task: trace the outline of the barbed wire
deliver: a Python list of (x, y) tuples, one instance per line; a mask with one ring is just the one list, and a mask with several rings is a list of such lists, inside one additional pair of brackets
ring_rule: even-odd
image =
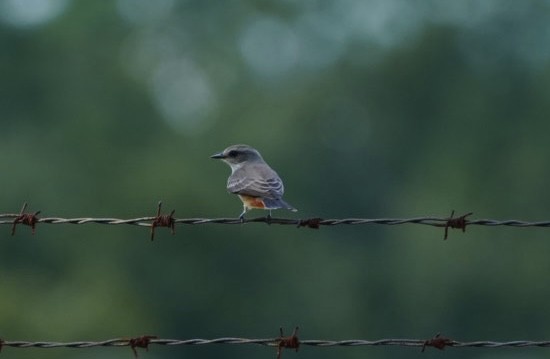
[(4, 347), (21, 348), (39, 348), (43, 349), (62, 348), (73, 348), (114, 347), (129, 347), (133, 350), (135, 357), (138, 354), (136, 348), (143, 348), (147, 350), (151, 344), (168, 346), (191, 345), (234, 344), (251, 344), (277, 347), (277, 358), (281, 357), (282, 349), (286, 348), (298, 350), (300, 346), (329, 347), (385, 346), (412, 347), (421, 348), (423, 352), (427, 347), (433, 347), (442, 350), (447, 347), (460, 348), (514, 348), (537, 347), (546, 348), (550, 347), (550, 341), (540, 341), (520, 340), (503, 342), (495, 341), (479, 341), (461, 342), (442, 336), (438, 334), (428, 340), (418, 339), (390, 339), (368, 340), (299, 340), (297, 326), (290, 336), (285, 337), (280, 328), (280, 336), (275, 338), (255, 339), (232, 337), (224, 337), (212, 339), (160, 339), (156, 336), (148, 335), (131, 338), (118, 338), (99, 341), (55, 342), (40, 341), (36, 342), (28, 341), (16, 341), (0, 340), (0, 350)]
[(74, 218), (52, 217), (38, 217), (39, 211), (32, 213), (25, 212), (26, 202), (19, 213), (10, 213), (0, 214), (0, 225), (12, 225), (12, 235), (15, 234), (16, 224), (22, 224), (31, 226), (34, 233), (37, 224), (70, 224), (81, 225), (85, 224), (122, 225), (130, 225), (151, 227), (151, 239), (154, 239), (155, 227), (170, 227), (174, 235), (176, 225), (202, 225), (211, 224), (240, 225), (250, 223), (259, 223), (285, 225), (318, 229), (322, 226), (355, 225), (388, 225), (417, 224), (445, 228), (444, 239), (448, 238), (448, 228), (461, 229), (463, 233), (467, 226), (473, 225), (486, 226), (502, 226), (523, 228), (528, 227), (541, 227), (546, 228), (550, 227), (550, 220), (533, 222), (517, 220), (475, 219), (466, 219), (474, 213), (468, 213), (454, 218), (454, 209), (449, 217), (438, 217), (430, 216), (407, 218), (353, 218), (325, 219), (316, 217), (304, 219), (297, 219), (266, 217), (244, 218), (174, 218), (175, 209), (169, 214), (161, 214), (162, 203), (158, 202), (157, 216), (148, 216), (126, 219), (107, 217), (78, 217)]

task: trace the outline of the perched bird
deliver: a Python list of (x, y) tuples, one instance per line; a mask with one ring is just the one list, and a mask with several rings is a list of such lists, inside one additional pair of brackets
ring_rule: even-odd
[(243, 203), (243, 211), (240, 215), (239, 219), (244, 220), (245, 213), (250, 209), (256, 208), (269, 210), (269, 219), (271, 216), (271, 210), (283, 208), (293, 211), (298, 211), (282, 199), (284, 191), (283, 183), (278, 175), (264, 160), (259, 152), (255, 149), (247, 145), (240, 144), (230, 146), (222, 152), (212, 155), (211, 158), (220, 159), (230, 166), (232, 172), (227, 181), (227, 188), (229, 192), (237, 194)]

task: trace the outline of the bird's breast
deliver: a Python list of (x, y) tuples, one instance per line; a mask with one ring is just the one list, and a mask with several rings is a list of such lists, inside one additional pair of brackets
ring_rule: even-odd
[(262, 209), (266, 207), (263, 201), (260, 197), (256, 197), (244, 195), (239, 195), (239, 197), (245, 206), (249, 208), (258, 208)]

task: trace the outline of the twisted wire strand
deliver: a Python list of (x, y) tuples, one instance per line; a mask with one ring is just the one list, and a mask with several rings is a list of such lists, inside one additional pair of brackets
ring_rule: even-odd
[[(445, 227), (451, 218), (431, 217), (397, 218), (357, 218), (323, 219), (319, 218), (297, 219), (257, 217), (255, 218), (247, 218), (242, 221), (238, 218), (173, 218), (174, 223), (183, 225), (232, 224), (260, 223), (271, 224), (301, 226), (310, 226), (309, 224), (313, 223), (317, 226), (360, 225), (371, 225), (369, 224), (387, 225), (418, 224), (439, 227)], [(53, 224), (73, 224), (77, 225), (86, 224), (123, 225), (152, 226), (151, 222), (158, 218), (153, 216), (125, 219), (106, 217), (101, 217), (97, 218), (91, 217), (64, 218), (60, 217), (49, 217), (37, 218), (36, 223)], [(465, 225), (522, 227), (550, 227), (550, 221), (539, 221), (533, 222), (518, 220), (507, 220), (485, 219), (470, 220), (464, 219)], [(5, 219), (0, 221), (0, 225), (12, 225), (19, 214), (0, 214), (0, 218)]]
[[(101, 341), (52, 342), (42, 341), (35, 342), (29, 341), (1, 341), (2, 347), (25, 348), (40, 348), (44, 349), (53, 348), (81, 348), (104, 347), (119, 347), (132, 346), (132, 339), (124, 338), (117, 338)], [(298, 344), (302, 345), (318, 347), (329, 347), (376, 346), (423, 347), (430, 341), (419, 339), (395, 339), (361, 340), (354, 339), (352, 340), (300, 340)], [(147, 344), (153, 344), (170, 346), (187, 345), (237, 344), (250, 344), (270, 346), (278, 346), (280, 342), (281, 338), (256, 339), (229, 337), (223, 337), (212, 339), (152, 339), (148, 340)], [(493, 341), (479, 341), (463, 342), (450, 340), (444, 345), (456, 348), (510, 348), (541, 347), (546, 348), (550, 347), (550, 341), (542, 341), (520, 340), (503, 342)]]

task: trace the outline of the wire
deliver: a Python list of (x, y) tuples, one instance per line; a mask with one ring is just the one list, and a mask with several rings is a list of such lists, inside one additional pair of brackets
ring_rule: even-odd
[(107, 217), (80, 217), (74, 218), (52, 217), (38, 218), (39, 211), (32, 213), (25, 212), (27, 204), (25, 203), (19, 214), (10, 213), (0, 214), (0, 225), (12, 225), (12, 235), (15, 234), (17, 223), (31, 226), (34, 233), (37, 224), (70, 224), (81, 225), (85, 224), (122, 225), (131, 225), (151, 227), (151, 239), (154, 239), (155, 227), (170, 227), (174, 235), (176, 224), (187, 225), (204, 225), (209, 224), (240, 225), (250, 223), (258, 223), (288, 225), (318, 229), (322, 226), (355, 225), (388, 225), (417, 224), (445, 228), (444, 239), (448, 238), (448, 228), (460, 229), (464, 232), (468, 225), (522, 227), (550, 227), (550, 221), (531, 222), (516, 220), (479, 219), (475, 220), (467, 219), (472, 213), (468, 213), (454, 218), (454, 209), (449, 217), (436, 217), (430, 216), (407, 218), (351, 218), (329, 219), (318, 218), (296, 219), (264, 217), (246, 218), (174, 218), (175, 209), (169, 214), (161, 214), (162, 203), (158, 202), (157, 216), (149, 216), (127, 219)]
[[(440, 217), (428, 216), (408, 218), (354, 218), (324, 219), (316, 217), (305, 219), (296, 219), (265, 217), (247, 218), (242, 219), (238, 218), (172, 218), (174, 223), (188, 225), (223, 224), (262, 223), (270, 224), (307, 226), (364, 225), (374, 224), (383, 225), (418, 224), (440, 227), (452, 226), (454, 222), (463, 221), (465, 225), (497, 226), (526, 227), (550, 227), (550, 221), (531, 222), (519, 220), (507, 220), (485, 219), (470, 220), (465, 218), (473, 213), (453, 218), (454, 210), (450, 217)], [(31, 213), (24, 213), (25, 204), (20, 214), (10, 213), (0, 214), (0, 218), (11, 218), (11, 220), (0, 220), (0, 224), (13, 224), (15, 219), (24, 216), (35, 217), (36, 223), (59, 224), (86, 224), (90, 223), (112, 225), (125, 225), (151, 226), (154, 220), (164, 216), (160, 214), (160, 202), (157, 216), (146, 216), (128, 219), (124, 219), (109, 217), (78, 217), (74, 218), (52, 217), (37, 218), (39, 212)], [(171, 217), (175, 211), (172, 211)]]
[(30, 213), (25, 213), (26, 203), (19, 214), (8, 213), (0, 215), (0, 225), (12, 224), (12, 235), (15, 234), (16, 225), (21, 223), (32, 227), (34, 233), (37, 224), (41, 223), (48, 224), (79, 224), (128, 225), (151, 227), (151, 239), (154, 239), (155, 227), (170, 227), (174, 235), (176, 224), (185, 225), (226, 224), (239, 225), (249, 223), (260, 223), (286, 225), (318, 229), (322, 226), (357, 225), (387, 225), (392, 226), (404, 224), (418, 224), (445, 228), (444, 239), (447, 239), (449, 228), (466, 230), (466, 226), (474, 225), (495, 227), (502, 226), (523, 228), (528, 227), (541, 227), (546, 228), (550, 227), (550, 221), (531, 222), (516, 220), (479, 219), (475, 220), (466, 219), (473, 213), (468, 213), (458, 217), (454, 217), (454, 210), (449, 217), (379, 218), (351, 218), (329, 219), (318, 218), (296, 219), (264, 217), (248, 218), (174, 218), (174, 210), (169, 214), (161, 214), (161, 203), (159, 203), (157, 215), (153, 216), (124, 219), (108, 217), (80, 217), (74, 218), (48, 217), (38, 218), (40, 212)]
[[(449, 218), (433, 217), (397, 218), (356, 218), (324, 219), (318, 218), (298, 219), (257, 217), (243, 220), (242, 221), (238, 218), (173, 218), (175, 224), (192, 225), (219, 224), (226, 224), (230, 225), (252, 223), (259, 223), (300, 226), (305, 227), (312, 223), (319, 226), (356, 225), (368, 225), (372, 224), (387, 225), (418, 224), (439, 227), (444, 227)], [(74, 224), (78, 225), (91, 223), (109, 225), (134, 225), (151, 227), (151, 222), (157, 217), (144, 217), (125, 219), (106, 217), (97, 218), (91, 217), (63, 218), (59, 217), (46, 217), (38, 219), (36, 223), (55, 224)], [(478, 219), (480, 220), (466, 220), (465, 225), (496, 226), (523, 227), (550, 227), (550, 221), (531, 222), (518, 220)], [(0, 214), (0, 218), (13, 218), (19, 216), (15, 214)], [(5, 225), (7, 224), (11, 225), (15, 222), (12, 220), (1, 220), (0, 224)]]
[[(158, 339), (152, 335), (134, 338), (118, 338), (101, 341), (52, 342), (42, 341), (35, 342), (27, 341), (0, 341), (2, 347), (23, 348), (81, 348), (104, 347), (123, 347), (127, 346), (140, 347), (146, 347), (151, 344), (171, 346), (188, 345), (237, 344), (252, 344), (279, 347), (281, 342), (288, 339), (283, 337), (262, 339), (255, 339), (232, 337), (224, 337), (212, 339)], [(550, 341), (540, 341), (520, 340), (503, 342), (493, 341), (479, 341), (463, 342), (457, 341), (437, 335), (429, 340), (415, 339), (390, 339), (368, 340), (299, 340), (298, 345), (303, 346), (326, 347), (384, 346), (413, 347), (423, 348), (430, 346), (441, 349), (445, 347), (464, 348), (501, 348), (550, 347)]]

